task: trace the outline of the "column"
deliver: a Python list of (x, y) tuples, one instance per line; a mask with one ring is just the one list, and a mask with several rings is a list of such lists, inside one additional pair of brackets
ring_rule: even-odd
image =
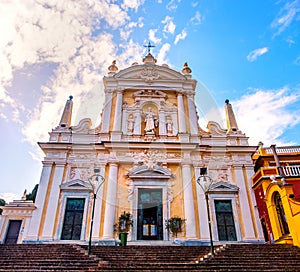
[(30, 222), (30, 226), (28, 230), (28, 233), (26, 237), (24, 237), (24, 240), (30, 241), (34, 241), (38, 240), (39, 236), (39, 230), (43, 211), (45, 203), (45, 201), (48, 185), (50, 179), (52, 168), (53, 167), (51, 162), (44, 162), (39, 184), (39, 185), (35, 202), (35, 207), (36, 205), (37, 209), (33, 211), (32, 217)]
[(183, 97), (181, 93), (178, 93), (177, 97), (178, 107), (178, 115), (179, 129), (179, 133), (186, 133), (186, 128), (185, 113), (184, 108)]
[(118, 167), (117, 163), (110, 163), (109, 166), (109, 170), (107, 184), (107, 189), (105, 206), (104, 225), (103, 238), (106, 239), (113, 239), (114, 237), (114, 229), (115, 217), (116, 197), (117, 187), (118, 171)]
[[(209, 235), (208, 218), (207, 209), (206, 205), (205, 194), (200, 185), (196, 184), (197, 197), (198, 197), (197, 201), (198, 205), (199, 217), (200, 239), (209, 241), (210, 237)], [(200, 174), (200, 167), (195, 167), (195, 176), (196, 180), (199, 178)]]
[(109, 132), (110, 122), (111, 111), (112, 103), (112, 94), (111, 90), (106, 90), (105, 93), (105, 102), (102, 117), (101, 124), (102, 122), (102, 128), (101, 132), (103, 133), (107, 133)]
[(191, 167), (189, 164), (186, 164), (182, 165), (183, 188), (184, 196), (184, 207), (186, 223), (186, 237), (187, 239), (196, 238), (196, 228), (194, 202), (192, 184)]
[(56, 163), (56, 165), (53, 177), (51, 184), (51, 188), (49, 192), (47, 209), (45, 211), (45, 219), (44, 226), (41, 239), (46, 240), (53, 240), (54, 238), (53, 232), (55, 224), (57, 223), (55, 219), (56, 217), (57, 208), (59, 200), (60, 190), (60, 185), (61, 185), (65, 167), (65, 163)]
[[(99, 240), (100, 232), (101, 214), (102, 209), (103, 191), (104, 183), (103, 183), (100, 188), (96, 196), (95, 207), (94, 220), (93, 225), (92, 236), (92, 240)], [(105, 165), (101, 166), (100, 167), (100, 176), (101, 174), (104, 178), (105, 176)]]
[(188, 110), (189, 114), (190, 130), (191, 135), (197, 135), (198, 133), (198, 122), (196, 110), (194, 100), (194, 96), (192, 95), (188, 95), (187, 99), (188, 101)]
[(122, 99), (123, 95), (121, 90), (118, 90), (117, 93), (115, 109), (114, 120), (113, 131), (121, 131), (121, 127), (122, 113)]

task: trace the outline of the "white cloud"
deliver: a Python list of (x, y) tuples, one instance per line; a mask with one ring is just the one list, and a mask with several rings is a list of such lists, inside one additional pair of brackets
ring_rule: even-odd
[(252, 51), (247, 55), (247, 60), (251, 62), (255, 61), (258, 57), (268, 52), (268, 47), (262, 47), (264, 48), (259, 48)]
[(166, 55), (168, 51), (169, 51), (171, 47), (169, 43), (165, 43), (161, 48), (158, 54), (157, 59), (158, 63), (164, 63), (168, 62), (166, 60)]
[(245, 95), (238, 100), (232, 103), (239, 128), (242, 131), (249, 137), (249, 140), (252, 145), (256, 145), (260, 141), (267, 145), (273, 144), (275, 143), (279, 145), (285, 144), (280, 139), (284, 132), (286, 130), (300, 123), (299, 111), (293, 111), (290, 107), (296, 102), (300, 102), (300, 93), (294, 90), (290, 90), (287, 88), (283, 88), (279, 90), (254, 90), (252, 94)]
[(295, 60), (294, 62), (296, 65), (300, 65), (300, 56), (298, 56)]
[(144, 0), (123, 0), (123, 2), (122, 7), (126, 10), (128, 10), (128, 8), (134, 9), (136, 13), (140, 5), (142, 5), (144, 2)]
[(137, 27), (142, 28), (144, 25), (143, 21), (143, 17), (139, 17), (137, 22), (134, 22), (132, 21), (127, 24), (126, 24), (124, 28), (120, 28), (120, 37), (124, 40), (128, 40), (130, 36), (130, 35), (133, 31), (133, 29)]
[(153, 42), (155, 44), (159, 44), (161, 41), (161, 39), (156, 37), (155, 36), (158, 30), (156, 29), (150, 29), (148, 33), (149, 40)]
[[(175, 11), (176, 10), (178, 6), (176, 2), (176, 0), (170, 0), (167, 5), (167, 7), (166, 5), (167, 10), (171, 11)], [(180, 2), (180, 0), (177, 1)]]
[(0, 196), (0, 198), (5, 200), (5, 203), (8, 203), (13, 201), (14, 200), (22, 198), (18, 195), (14, 193), (1, 193)]
[[(7, 117), (16, 122), (20, 122), (20, 115), (24, 110), (21, 103), (14, 98), (9, 92), (16, 70), (21, 71), (31, 64), (55, 63), (55, 70), (51, 71), (52, 77), (39, 91), (37, 102), (27, 113), (22, 131), (25, 140), (35, 145), (38, 140), (48, 140), (48, 132), (58, 124), (63, 106), (71, 93), (74, 97), (74, 119), (81, 118), (76, 112), (83, 112), (86, 106), (81, 102), (85, 99), (85, 105), (92, 101), (103, 101), (103, 93), (98, 83), (102, 81), (98, 74), (105, 75), (112, 60), (116, 59), (120, 68), (125, 65), (129, 65), (133, 62), (132, 57), (141, 54), (143, 48), (129, 40), (125, 46), (119, 44), (117, 49), (113, 40), (113, 36), (105, 33), (105, 29), (130, 29), (143, 26), (142, 17), (137, 23), (129, 22), (129, 16), (127, 10), (132, 9), (136, 10), (143, 2), (142, 0), (125, 1), (121, 6), (113, 3), (109, 3), (105, 0), (94, 1), (76, 0), (78, 1), (66, 0), (62, 1), (58, 0), (49, 1), (45, 0), (18, 0), (1, 2), (0, 17), (0, 24), (6, 27), (0, 29), (0, 102), (11, 108), (11, 115), (0, 113), (1, 118)], [(96, 121), (99, 116), (99, 107), (96, 112), (88, 112)], [(29, 93), (26, 99), (31, 99)], [(128, 39), (129, 36), (123, 38)]]
[(291, 23), (295, 20), (299, 20), (300, 6), (300, 1), (298, 0), (291, 0), (293, 1), (288, 1), (280, 11), (276, 18), (275, 18), (271, 24), (271, 28), (274, 28), (276, 31), (275, 35), (278, 35), (283, 32), (286, 28), (290, 26)]
[(173, 18), (169, 16), (166, 16), (164, 20), (162, 20), (162, 22), (164, 25), (163, 31), (167, 33), (174, 34), (176, 27), (176, 26), (173, 21)]
[(203, 20), (203, 19), (199, 11), (196, 11), (195, 15), (190, 20), (192, 24), (197, 25), (201, 24)]
[(183, 29), (182, 32), (177, 35), (176, 36), (174, 43), (176, 45), (180, 40), (184, 40), (187, 36), (187, 33), (185, 29)]

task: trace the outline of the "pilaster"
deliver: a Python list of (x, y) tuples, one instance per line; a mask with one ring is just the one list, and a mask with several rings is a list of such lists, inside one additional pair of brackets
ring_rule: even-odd
[(186, 128), (185, 112), (184, 108), (183, 95), (180, 93), (177, 94), (178, 110), (178, 117), (179, 129), (179, 133), (187, 133)]
[(62, 182), (63, 177), (65, 168), (65, 164), (63, 163), (56, 163), (55, 171), (53, 177), (53, 179), (50, 190), (48, 193), (49, 195), (49, 199), (47, 207), (45, 210), (45, 218), (44, 227), (42, 231), (42, 234), (40, 238), (42, 240), (52, 240), (54, 239), (54, 235), (53, 231), (54, 231), (55, 224), (57, 224), (56, 219), (55, 221), (58, 206), (60, 191), (60, 186)]
[(46, 205), (45, 201), (49, 182), (52, 170), (53, 165), (49, 162), (44, 162), (43, 165), (41, 176), (38, 189), (37, 194), (35, 201), (35, 205), (37, 208), (34, 212), (33, 210), (32, 218), (30, 222), (30, 227), (28, 228), (28, 232), (26, 238), (24, 238), (24, 240), (29, 241), (37, 241), (39, 238), (39, 232), (41, 221), (41, 219), (43, 215), (44, 205)]
[(107, 133), (109, 132), (110, 122), (111, 115), (112, 101), (112, 94), (111, 90), (107, 90), (105, 93), (105, 99), (104, 108), (103, 110), (101, 124), (102, 122), (102, 128), (101, 132), (103, 133)]

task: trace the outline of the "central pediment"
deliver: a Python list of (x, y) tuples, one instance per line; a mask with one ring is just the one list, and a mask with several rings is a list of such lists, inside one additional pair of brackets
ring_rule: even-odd
[(143, 179), (148, 178), (165, 179), (169, 179), (173, 177), (173, 175), (172, 171), (167, 168), (159, 166), (160, 165), (155, 165), (151, 168), (150, 168), (146, 165), (140, 165), (142, 166), (137, 166), (132, 168), (128, 173), (127, 176), (132, 179)]
[(187, 80), (185, 76), (178, 72), (172, 69), (171, 69), (166, 65), (162, 65), (162, 66), (150, 64), (146, 64), (140, 65), (136, 64), (134, 65), (123, 70), (122, 70), (114, 75), (115, 80), (116, 79), (139, 79), (147, 81), (160, 80)]

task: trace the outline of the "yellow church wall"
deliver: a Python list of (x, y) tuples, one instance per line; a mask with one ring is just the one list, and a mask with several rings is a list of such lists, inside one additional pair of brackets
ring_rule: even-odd
[(128, 165), (120, 165), (119, 169), (118, 178), (117, 197), (117, 201), (116, 205), (117, 207), (116, 216), (118, 216), (125, 211), (129, 212), (130, 210), (130, 204), (128, 200), (128, 185), (125, 183), (129, 180), (126, 177), (126, 175), (129, 170), (132, 166)]
[[(168, 167), (174, 174), (175, 172), (175, 178), (171, 180), (170, 181), (170, 182), (174, 182), (174, 186), (172, 186), (173, 196), (173, 200), (170, 204), (170, 218), (175, 217), (179, 217), (183, 219), (185, 219), (184, 210), (184, 198), (183, 189), (184, 191), (182, 180), (183, 180), (181, 168), (179, 165), (168, 165)], [(178, 233), (177, 237), (185, 237), (185, 233), (183, 231), (182, 233)]]
[(134, 99), (133, 94), (138, 90), (126, 90), (123, 94), (123, 101), (127, 103), (129, 105), (127, 106), (132, 106), (134, 103)]
[(167, 93), (167, 98), (166, 102), (172, 105), (177, 106), (177, 96), (175, 91), (170, 91), (165, 93)]

